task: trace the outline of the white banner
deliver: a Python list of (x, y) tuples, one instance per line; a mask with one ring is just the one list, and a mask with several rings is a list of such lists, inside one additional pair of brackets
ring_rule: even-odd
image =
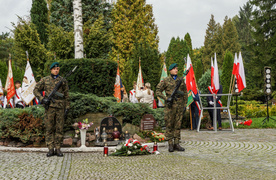
[(34, 96), (33, 91), (36, 85), (36, 83), (30, 64), (28, 60), (24, 76), (22, 83), (22, 93), (21, 93), (23, 101), (28, 105), (35, 97), (35, 94)]
[(0, 97), (4, 94), (1, 80), (0, 78)]

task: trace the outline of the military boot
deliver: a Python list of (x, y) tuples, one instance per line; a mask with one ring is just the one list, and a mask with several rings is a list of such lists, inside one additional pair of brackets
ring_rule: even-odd
[(56, 148), (56, 153), (55, 154), (59, 157), (63, 157), (63, 153), (61, 151), (59, 147), (57, 150)]
[(168, 151), (170, 152), (174, 152), (173, 141), (171, 140), (168, 141), (169, 147)]
[(185, 149), (178, 144), (174, 144), (174, 150), (181, 151), (185, 151)]
[(54, 149), (49, 149), (49, 151), (46, 156), (49, 157), (54, 156)]

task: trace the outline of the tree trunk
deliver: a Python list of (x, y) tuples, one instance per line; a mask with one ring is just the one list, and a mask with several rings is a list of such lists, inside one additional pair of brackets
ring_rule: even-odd
[(74, 30), (75, 48), (75, 59), (83, 58), (83, 32), (82, 28), (83, 24), (82, 13), (82, 5), (81, 0), (75, 0), (73, 1), (74, 19)]

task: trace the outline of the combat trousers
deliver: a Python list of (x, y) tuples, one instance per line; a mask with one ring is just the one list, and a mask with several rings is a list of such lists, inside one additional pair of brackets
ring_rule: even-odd
[(173, 140), (174, 140), (174, 144), (179, 144), (180, 136), (181, 125), (183, 114), (183, 110), (184, 106), (181, 106), (175, 103), (172, 106), (172, 108), (168, 108), (166, 105), (164, 112), (164, 118), (166, 126), (166, 137), (169, 142)]
[(197, 129), (198, 124), (199, 120), (199, 111), (195, 103), (196, 102), (193, 102), (190, 107), (191, 107), (192, 121), (192, 127), (193, 129)]
[(60, 148), (63, 141), (63, 135), (64, 117), (64, 109), (62, 108), (57, 108), (49, 107), (49, 109), (47, 110), (45, 110), (45, 116), (44, 121), (46, 129), (46, 144), (49, 149), (58, 148), (56, 149)]

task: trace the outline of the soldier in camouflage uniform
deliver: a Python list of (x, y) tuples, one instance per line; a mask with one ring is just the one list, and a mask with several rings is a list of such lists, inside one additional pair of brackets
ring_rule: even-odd
[[(166, 127), (166, 136), (168, 140), (169, 146), (169, 152), (173, 152), (174, 150), (181, 151), (185, 151), (185, 149), (179, 145), (180, 137), (181, 122), (182, 120), (183, 115), (183, 111), (186, 105), (187, 99), (187, 95), (186, 86), (183, 79), (179, 77), (177, 77), (178, 69), (177, 65), (178, 64), (174, 63), (169, 67), (169, 70), (171, 74), (171, 76), (167, 77), (157, 85), (156, 91), (156, 95), (160, 98), (166, 100), (166, 103), (164, 111), (164, 116)], [(178, 81), (182, 81), (182, 82), (178, 90), (177, 97), (177, 101), (174, 100), (171, 108), (168, 107), (167, 103), (172, 100), (170, 97), (178, 82)], [(162, 94), (163, 91), (165, 91), (166, 95)]]
[[(55, 61), (50, 67), (51, 75), (43, 78), (36, 84), (34, 91), (35, 96), (40, 100), (42, 104), (46, 105), (49, 104), (49, 109), (45, 111), (44, 121), (46, 128), (46, 144), (49, 150), (47, 157), (56, 155), (62, 158), (63, 154), (60, 150), (63, 139), (63, 132), (64, 118), (65, 114), (69, 108), (69, 104), (68, 85), (66, 81), (64, 81), (63, 85), (59, 88), (58, 92), (63, 94), (63, 97), (59, 96), (54, 96), (55, 102), (49, 102), (51, 101), (47, 98), (55, 86), (62, 78), (59, 74), (59, 63)], [(42, 96), (40, 92), (45, 91), (45, 97)]]

